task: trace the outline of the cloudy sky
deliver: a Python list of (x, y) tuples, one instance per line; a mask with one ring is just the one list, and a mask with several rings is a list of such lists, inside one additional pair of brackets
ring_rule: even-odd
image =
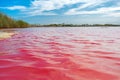
[(64, 23), (81, 24), (87, 24), (85, 23), (91, 24), (95, 24), (100, 23), (104, 24), (107, 23), (116, 24), (120, 24), (120, 0), (0, 0), (0, 11), (5, 13), (15, 19), (21, 19), (26, 21), (30, 23), (46, 24), (55, 23)]

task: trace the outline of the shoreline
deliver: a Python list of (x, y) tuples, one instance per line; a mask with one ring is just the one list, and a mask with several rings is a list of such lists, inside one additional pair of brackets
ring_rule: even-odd
[(16, 34), (12, 32), (0, 32), (0, 40), (6, 39), (12, 37), (12, 35)]
[[(104, 27), (102, 28), (107, 27), (105, 28), (112, 27), (120, 27), (120, 25), (110, 25), (106, 26), (102, 25), (98, 26), (100, 25), (94, 25), (96, 26), (92, 25), (88, 25), (82, 26), (84, 25), (76, 25), (68, 26), (64, 25), (66, 26), (62, 26), (56, 25), (58, 26), (52, 25), (53, 26), (49, 25), (37, 25), (39, 26), (34, 25), (36, 26), (23, 27), (24, 28), (34, 28), (38, 27), (36, 28), (46, 27), (44, 28), (49, 27), (47, 28), (52, 27), (102, 27), (100, 28)], [(3, 30), (6, 29), (4, 30), (9, 29), (22, 29), (22, 27), (21, 28), (17, 28), (11, 27), (13, 28), (0, 28), (0, 30)]]

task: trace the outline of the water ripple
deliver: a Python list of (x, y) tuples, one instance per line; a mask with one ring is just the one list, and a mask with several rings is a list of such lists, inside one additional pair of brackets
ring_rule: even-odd
[(120, 32), (120, 28), (81, 28), (75, 27), (77, 28), (32, 28), (16, 29), (17, 34), (8, 39), (0, 40), (0, 79), (3, 80), (120, 80), (120, 38), (119, 33), (115, 34), (117, 33), (115, 32)]

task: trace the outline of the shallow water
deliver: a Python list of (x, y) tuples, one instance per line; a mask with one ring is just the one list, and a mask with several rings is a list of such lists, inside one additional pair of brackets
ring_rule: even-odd
[(0, 80), (120, 80), (120, 28), (99, 28), (89, 28), (77, 28), (79, 27), (72, 28), (74, 27), (68, 28), (69, 27), (63, 28), (54, 28), (50, 27), (52, 28), (32, 28), (16, 29), (15, 32), (18, 33), (14, 35), (10, 38), (2, 40), (0, 40)]

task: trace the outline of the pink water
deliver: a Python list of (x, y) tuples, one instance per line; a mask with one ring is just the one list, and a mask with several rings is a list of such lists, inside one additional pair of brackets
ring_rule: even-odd
[(14, 31), (17, 33), (10, 38), (2, 40), (0, 40), (0, 80), (120, 80), (120, 28), (79, 28), (75, 27), (77, 28), (37, 28), (17, 29)]

